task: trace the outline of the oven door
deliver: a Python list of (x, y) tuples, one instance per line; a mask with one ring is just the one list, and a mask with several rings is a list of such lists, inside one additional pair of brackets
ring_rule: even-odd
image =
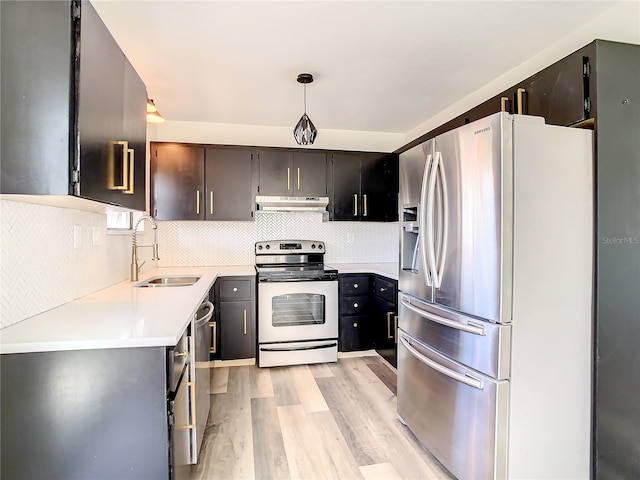
[(258, 284), (258, 330), (259, 343), (265, 343), (310, 340), (333, 339), (338, 338), (338, 281), (304, 281), (302, 282), (266, 282)]

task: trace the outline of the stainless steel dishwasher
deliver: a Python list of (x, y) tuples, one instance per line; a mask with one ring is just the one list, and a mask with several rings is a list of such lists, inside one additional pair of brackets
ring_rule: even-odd
[(209, 326), (214, 310), (214, 305), (209, 301), (202, 303), (195, 315), (194, 324), (194, 355), (191, 367), (195, 393), (192, 389), (191, 395), (195, 395), (195, 414), (192, 420), (192, 442), (191, 463), (197, 463), (199, 452), (201, 447), (210, 409), (210, 372), (209, 351), (212, 345), (211, 330)]

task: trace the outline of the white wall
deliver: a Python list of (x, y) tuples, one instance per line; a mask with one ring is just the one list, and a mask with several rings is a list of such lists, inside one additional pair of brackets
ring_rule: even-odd
[[(219, 144), (282, 147), (299, 147), (296, 143), (293, 136), (293, 128), (194, 122), (167, 121), (161, 124), (150, 126), (148, 132), (151, 141), (181, 142), (192, 143)], [(402, 134), (323, 129), (312, 146), (304, 148), (315, 149), (326, 149), (360, 151), (390, 152), (396, 149), (398, 145), (402, 143), (404, 138)]]
[(627, 43), (640, 44), (640, 1), (623, 1), (615, 4), (600, 15), (521, 64), (495, 79), (480, 89), (465, 97), (406, 133), (404, 140), (397, 148), (416, 139), (461, 114), (543, 69), (597, 39), (617, 41)]
[[(0, 329), (27, 318), (129, 278), (131, 253), (131, 235), (107, 235), (105, 213), (100, 213), (19, 202), (4, 200), (0, 201)], [(141, 261), (146, 260), (143, 271), (154, 266), (147, 252), (141, 251)], [(150, 236), (148, 229), (144, 234), (139, 235), (140, 243), (148, 244)], [(78, 232), (77, 239), (74, 243), (74, 228)]]

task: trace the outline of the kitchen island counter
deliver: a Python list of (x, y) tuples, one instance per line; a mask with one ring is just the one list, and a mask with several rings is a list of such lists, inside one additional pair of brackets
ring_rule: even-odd
[[(0, 331), (0, 354), (73, 350), (166, 346), (174, 346), (195, 314), (202, 301), (207, 300), (209, 291), (218, 276), (255, 275), (254, 265), (241, 266), (156, 268), (141, 275), (138, 282), (124, 281), (19, 322)], [(151, 277), (162, 276), (188, 276), (202, 276), (197, 282), (189, 286), (157, 287), (133, 287)]]

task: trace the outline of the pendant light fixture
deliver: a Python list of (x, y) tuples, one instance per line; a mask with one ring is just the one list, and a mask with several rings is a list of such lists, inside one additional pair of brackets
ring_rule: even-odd
[(299, 145), (312, 145), (317, 135), (317, 130), (306, 113), (306, 84), (313, 82), (313, 75), (306, 73), (298, 74), (297, 81), (304, 85), (304, 113), (303, 115), (293, 130), (294, 138)]

